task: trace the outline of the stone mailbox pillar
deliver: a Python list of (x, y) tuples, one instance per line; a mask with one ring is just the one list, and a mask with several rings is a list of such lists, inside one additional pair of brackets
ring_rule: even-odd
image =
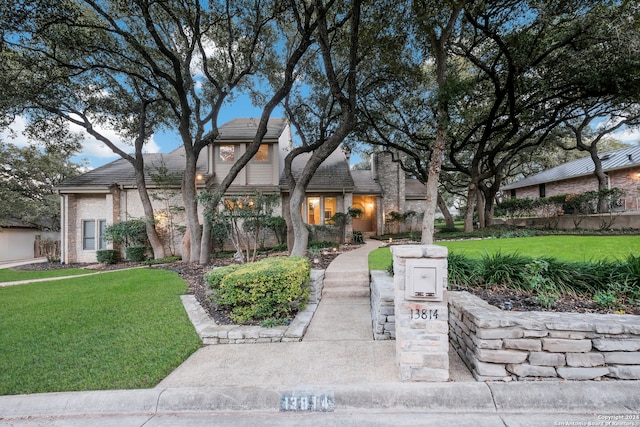
[(390, 247), (393, 255), (395, 297), (396, 362), (399, 366), (401, 381), (449, 381), (449, 354), (447, 292), (447, 248), (433, 245), (400, 245)]

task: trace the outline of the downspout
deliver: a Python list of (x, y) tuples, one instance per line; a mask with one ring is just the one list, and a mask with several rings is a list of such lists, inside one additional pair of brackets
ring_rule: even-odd
[(61, 194), (59, 189), (58, 194), (60, 197), (60, 213), (61, 211), (60, 220), (60, 264), (67, 264), (67, 233), (66, 220), (67, 216), (66, 208), (67, 204), (66, 201), (66, 197)]

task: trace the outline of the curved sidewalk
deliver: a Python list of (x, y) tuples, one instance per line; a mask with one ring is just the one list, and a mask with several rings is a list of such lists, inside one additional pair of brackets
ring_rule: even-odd
[[(573, 425), (603, 425), (614, 420), (640, 426), (640, 419), (632, 418), (640, 413), (640, 381), (619, 381), (482, 383), (461, 375), (457, 380), (443, 383), (400, 383), (395, 360), (395, 341), (373, 341), (368, 297), (323, 297), (303, 341), (286, 343), (218, 345), (204, 346), (153, 389), (54, 393), (0, 397), (0, 425), (116, 425), (139, 426), (200, 425), (343, 425), (506, 426)], [(353, 278), (356, 271), (367, 267), (367, 253), (378, 245), (373, 242), (364, 247), (338, 256), (327, 270), (339, 271), (344, 278)], [(324, 396), (329, 403), (325, 412), (313, 412), (308, 409), (296, 413), (286, 412), (285, 402), (307, 402)]]

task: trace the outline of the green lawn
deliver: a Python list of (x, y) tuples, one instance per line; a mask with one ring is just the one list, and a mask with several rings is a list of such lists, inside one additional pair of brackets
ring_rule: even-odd
[(5, 269), (0, 269), (0, 283), (27, 280), (56, 277), (69, 276), (84, 274), (95, 272), (90, 270), (74, 268), (70, 268), (68, 269), (36, 271)]
[[(460, 253), (473, 258), (478, 258), (487, 252), (491, 254), (501, 252), (505, 254), (510, 253), (516, 253), (532, 257), (548, 256), (559, 260), (580, 262), (585, 261), (624, 259), (631, 253), (640, 255), (640, 236), (554, 236), (494, 239), (449, 241), (445, 242), (436, 242), (436, 244), (448, 247), (450, 252)], [(388, 248), (380, 248), (370, 254), (369, 259), (370, 269), (386, 269), (391, 262), (391, 255)]]
[(180, 295), (185, 293), (188, 285), (174, 272), (156, 269), (135, 269), (78, 278), (13, 286), (0, 289), (0, 395), (81, 390), (145, 388), (154, 386), (201, 346), (200, 341), (181, 304)]

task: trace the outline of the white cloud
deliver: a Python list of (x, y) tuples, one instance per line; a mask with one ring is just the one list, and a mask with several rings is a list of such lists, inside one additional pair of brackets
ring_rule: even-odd
[[(82, 143), (82, 151), (75, 157), (81, 159), (88, 158), (92, 166), (104, 164), (105, 162), (117, 159), (119, 156), (104, 144), (85, 132), (84, 128), (73, 124), (69, 127), (72, 132), (80, 134), (83, 138)], [(0, 132), (0, 140), (6, 141), (20, 147), (24, 147), (32, 143), (24, 134), (27, 123), (26, 117), (18, 116), (12, 124), (9, 129)], [(95, 126), (96, 131), (102, 134), (110, 140), (115, 142), (116, 146), (127, 153), (132, 153), (134, 150), (132, 145), (126, 143), (116, 130), (107, 128), (100, 126)], [(146, 144), (143, 151), (146, 153), (155, 153), (160, 152), (161, 148), (153, 135)]]
[(630, 144), (636, 144), (640, 142), (640, 128), (631, 129), (627, 128), (626, 129), (613, 133), (611, 137), (622, 142)]

